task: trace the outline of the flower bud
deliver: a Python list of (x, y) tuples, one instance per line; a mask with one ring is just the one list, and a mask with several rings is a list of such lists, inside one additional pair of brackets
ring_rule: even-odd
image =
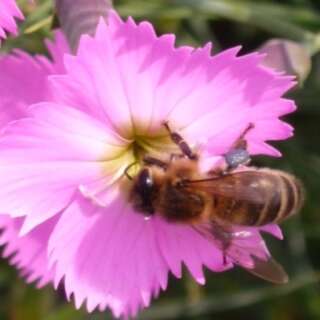
[(263, 64), (268, 67), (270, 67), (278, 71), (282, 71), (288, 74), (297, 76), (299, 82), (301, 85), (307, 77), (311, 69), (311, 59), (310, 55), (307, 50), (304, 46), (296, 42), (290, 40), (282, 39), (271, 39), (264, 44), (259, 50), (261, 53), (265, 53), (267, 54), (263, 61)]

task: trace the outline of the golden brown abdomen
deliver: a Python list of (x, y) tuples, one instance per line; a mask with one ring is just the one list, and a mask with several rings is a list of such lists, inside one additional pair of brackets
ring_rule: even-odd
[(216, 190), (213, 194), (213, 201), (212, 206), (213, 218), (236, 225), (256, 226), (260, 226), (272, 223), (278, 223), (297, 212), (301, 208), (303, 201), (303, 189), (301, 183), (293, 176), (278, 170), (260, 169), (234, 173), (221, 178), (220, 185), (217, 184)]

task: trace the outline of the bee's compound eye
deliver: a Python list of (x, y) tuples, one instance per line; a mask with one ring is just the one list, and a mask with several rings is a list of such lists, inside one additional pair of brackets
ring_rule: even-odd
[(143, 213), (146, 217), (147, 218), (151, 217), (155, 212), (155, 210), (153, 204), (153, 199), (155, 195), (156, 192), (151, 170), (147, 168), (143, 168), (139, 174), (136, 185), (134, 190), (139, 200), (136, 205), (136, 207), (135, 207), (138, 212)]

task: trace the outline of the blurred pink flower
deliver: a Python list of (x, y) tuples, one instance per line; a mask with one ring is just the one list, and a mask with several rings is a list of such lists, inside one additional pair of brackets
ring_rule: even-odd
[(46, 41), (52, 60), (40, 55), (32, 56), (20, 50), (16, 50), (9, 54), (0, 55), (0, 128), (11, 120), (15, 120), (27, 115), (27, 109), (29, 105), (42, 101), (51, 99), (51, 94), (49, 88), (49, 84), (48, 75), (64, 72), (63, 58), (63, 54), (69, 52), (68, 46), (64, 37), (60, 31), (56, 31), (54, 42)]
[[(0, 209), (17, 220), (11, 221), (2, 238), (2, 243), (8, 242), (9, 254), (17, 250), (17, 256), (12, 259), (25, 273), (31, 273), (30, 280), (39, 277), (42, 284), (52, 277), (56, 286), (63, 280), (68, 298), (73, 294), (77, 308), (86, 302), (87, 310), (110, 308), (115, 316), (134, 316), (139, 309), (148, 306), (152, 298), (167, 287), (168, 273), (181, 277), (182, 264), (185, 264), (195, 279), (201, 284), (205, 282), (203, 265), (214, 271), (223, 271), (237, 264), (249, 268), (253, 266), (252, 255), (267, 259), (269, 253), (259, 231), (266, 231), (280, 238), (282, 234), (277, 226), (272, 225), (261, 228), (241, 228), (248, 235), (238, 248), (230, 247), (225, 265), (222, 250), (188, 226), (169, 223), (157, 216), (147, 220), (127, 203), (122, 184), (128, 183), (122, 172), (143, 153), (168, 153), (172, 148), (162, 124), (165, 120), (192, 145), (201, 147), (202, 153), (219, 160), (250, 122), (255, 126), (246, 136), (250, 154), (281, 155), (265, 141), (286, 139), (292, 135), (292, 128), (278, 118), (295, 110), (294, 102), (280, 97), (293, 85), (292, 78), (283, 76), (261, 66), (261, 56), (255, 53), (237, 58), (238, 47), (210, 57), (210, 45), (197, 49), (186, 47), (174, 48), (174, 35), (156, 36), (152, 26), (145, 21), (138, 25), (130, 18), (125, 23), (113, 12), (107, 25), (101, 19), (94, 38), (82, 36), (77, 56), (65, 56), (66, 74), (50, 76), (50, 100), (31, 106), (28, 110), (28, 118), (16, 121), (7, 126), (0, 140)], [(34, 254), (32, 241), (37, 242), (41, 268), (36, 270), (30, 257)], [(42, 258), (46, 251), (48, 255), (48, 266)], [(16, 237), (19, 228), (22, 238)]]
[(6, 38), (6, 32), (12, 33), (12, 34), (16, 35), (18, 31), (17, 28), (16, 21), (15, 23), (15, 18), (22, 19), (24, 18), (22, 13), (18, 7), (15, 1), (16, 0), (1, 0), (0, 3), (0, 41), (1, 39), (2, 38)]
[[(52, 59), (50, 61), (47, 57), (38, 55), (33, 57), (19, 50), (15, 50), (13, 53), (0, 56), (0, 129), (9, 122), (28, 116), (28, 106), (39, 101), (48, 100), (52, 97), (49, 89), (48, 76), (52, 74), (61, 73), (64, 71), (63, 59), (63, 54), (69, 52), (68, 46), (64, 37), (60, 31), (57, 31), (53, 41), (46, 42), (50, 55)], [(41, 287), (53, 279), (53, 272), (49, 271), (47, 257), (46, 242), (54, 224), (58, 216), (39, 226), (23, 237), (18, 236), (24, 218), (17, 218), (13, 219), (8, 216), (2, 215), (0, 218), (0, 228), (3, 230), (0, 236), (0, 244), (6, 244), (3, 254), (4, 257), (10, 257), (10, 262), (21, 270), (21, 274), (30, 282), (36, 280), (38, 281), (38, 286)]]

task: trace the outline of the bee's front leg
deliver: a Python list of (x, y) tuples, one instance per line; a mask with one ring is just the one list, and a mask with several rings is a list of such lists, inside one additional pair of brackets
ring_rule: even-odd
[(169, 165), (165, 162), (157, 158), (151, 156), (145, 155), (143, 158), (143, 163), (146, 165), (156, 166), (162, 168), (164, 170), (166, 170), (168, 166)]

